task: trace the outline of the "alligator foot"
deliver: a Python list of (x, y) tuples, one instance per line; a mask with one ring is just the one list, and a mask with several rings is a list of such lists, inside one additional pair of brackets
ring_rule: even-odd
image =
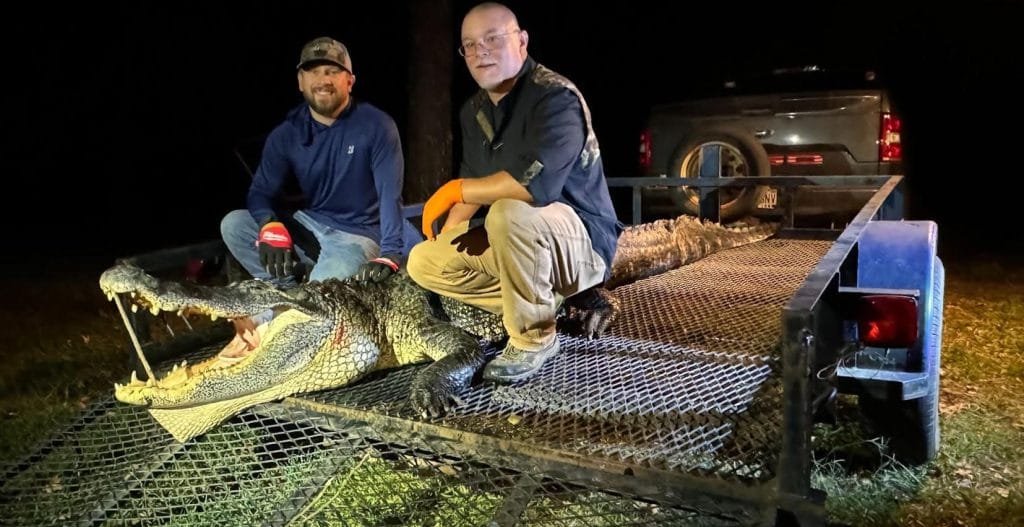
[(434, 418), (446, 416), (465, 402), (458, 395), (468, 388), (473, 379), (482, 368), (486, 360), (483, 351), (476, 342), (470, 341), (467, 346), (429, 365), (420, 372), (412, 382), (410, 393), (410, 404), (416, 413), (425, 418)]
[(590, 339), (602, 337), (616, 319), (621, 311), (621, 302), (613, 293), (602, 287), (595, 287), (579, 293), (565, 300), (565, 319), (568, 323), (564, 329), (568, 332)]
[(449, 414), (456, 408), (464, 404), (463, 400), (448, 386), (439, 383), (429, 382), (419, 382), (424, 376), (420, 376), (413, 383), (410, 395), (410, 402), (414, 411), (423, 418), (438, 418)]

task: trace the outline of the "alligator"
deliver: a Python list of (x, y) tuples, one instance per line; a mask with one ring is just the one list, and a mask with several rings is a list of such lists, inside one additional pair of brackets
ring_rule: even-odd
[[(138, 306), (155, 314), (164, 311), (229, 319), (237, 323), (272, 309), (274, 316), (246, 334), (246, 354), (226, 361), (223, 353), (192, 365), (185, 360), (160, 377), (140, 381), (135, 371), (125, 384), (115, 383), (115, 398), (124, 403), (147, 406), (150, 414), (181, 443), (206, 432), (250, 406), (298, 394), (336, 388), (356, 381), (372, 371), (431, 361), (413, 379), (409, 395), (411, 407), (424, 416), (440, 417), (452, 410), (486, 360), (482, 344), (505, 337), (500, 316), (426, 292), (401, 271), (381, 283), (331, 279), (282, 290), (264, 281), (251, 279), (220, 287), (161, 280), (123, 261), (106, 270), (100, 277), (100, 288), (112, 300), (123, 293)], [(607, 285), (567, 298), (559, 317), (589, 338), (599, 337), (608, 329), (621, 309), (612, 288), (684, 265), (718, 251), (768, 238), (775, 233), (776, 224), (726, 227), (686, 216), (626, 228), (621, 236)]]

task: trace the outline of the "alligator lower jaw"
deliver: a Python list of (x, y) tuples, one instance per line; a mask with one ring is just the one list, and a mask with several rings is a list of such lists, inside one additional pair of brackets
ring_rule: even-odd
[(218, 370), (240, 369), (246, 361), (260, 352), (259, 343), (269, 324), (268, 321), (251, 329), (250, 325), (245, 324), (239, 319), (233, 319), (236, 329), (236, 336), (215, 355), (200, 362), (191, 365), (185, 360), (173, 366), (171, 370), (162, 375), (157, 374), (157, 378), (140, 381), (136, 371), (132, 371), (128, 384), (115, 383), (115, 396), (119, 401), (132, 404), (149, 405), (151, 396), (157, 391), (168, 391), (182, 388), (191, 381)]
[(114, 395), (118, 401), (129, 404), (145, 406), (153, 408), (166, 407), (174, 407), (179, 405), (162, 402), (171, 394), (176, 391), (180, 391), (184, 394), (189, 390), (189, 384), (217, 370), (235, 368), (239, 365), (225, 365), (215, 356), (202, 362), (190, 365), (185, 361), (177, 365), (165, 375), (154, 380), (140, 381), (133, 370), (131, 380), (126, 384), (114, 383)]

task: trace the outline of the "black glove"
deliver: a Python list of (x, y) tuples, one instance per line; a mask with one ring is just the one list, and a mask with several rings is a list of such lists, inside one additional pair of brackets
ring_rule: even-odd
[(399, 267), (400, 257), (396, 255), (384, 255), (365, 262), (353, 276), (355, 280), (362, 281), (381, 282), (398, 271)]
[(261, 264), (272, 277), (279, 278), (291, 276), (295, 261), (292, 252), (293, 243), (290, 234), (280, 221), (268, 221), (261, 229), (257, 243)]

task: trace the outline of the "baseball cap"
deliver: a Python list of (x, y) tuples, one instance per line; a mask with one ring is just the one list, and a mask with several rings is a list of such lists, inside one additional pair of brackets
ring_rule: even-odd
[(302, 50), (297, 69), (303, 69), (319, 63), (333, 63), (345, 69), (350, 73), (353, 73), (350, 56), (346, 47), (340, 42), (329, 37), (320, 37), (306, 43)]

